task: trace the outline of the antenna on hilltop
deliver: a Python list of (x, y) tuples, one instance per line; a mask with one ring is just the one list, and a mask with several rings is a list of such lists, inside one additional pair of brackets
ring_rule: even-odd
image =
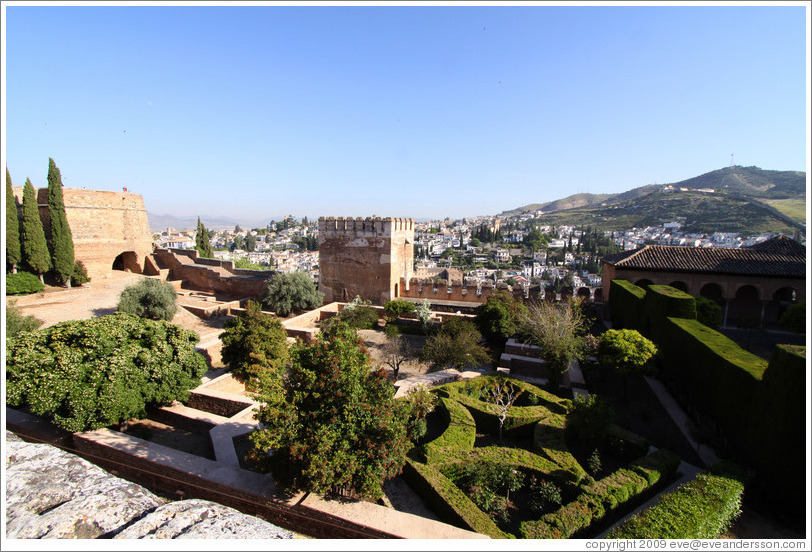
[(732, 169), (734, 166), (734, 154), (731, 153), (730, 158), (730, 163), (729, 167)]

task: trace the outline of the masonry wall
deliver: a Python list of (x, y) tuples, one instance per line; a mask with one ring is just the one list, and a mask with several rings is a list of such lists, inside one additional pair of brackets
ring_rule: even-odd
[(199, 258), (197, 250), (162, 249), (157, 247), (154, 251), (154, 256), (160, 268), (169, 269), (169, 280), (182, 280), (183, 286), (188, 288), (211, 293), (224, 298), (258, 298), (264, 289), (268, 278), (272, 275), (274, 271), (261, 271), (233, 269), (233, 262), (211, 259)]
[[(120, 254), (130, 252), (128, 266), (134, 272), (143, 267), (145, 257), (152, 252), (152, 239), (142, 195), (124, 192), (98, 191), (70, 188), (62, 188), (66, 215), (73, 237), (75, 258), (84, 263), (91, 279), (109, 278), (115, 260)], [(47, 237), (50, 231), (50, 219), (47, 206), (48, 198), (47, 187), (37, 190), (37, 198), (40, 214)], [(12, 190), (21, 208), (23, 187), (19, 186)]]
[(413, 271), (414, 220), (401, 218), (369, 218), (319, 217), (319, 288), (325, 295), (325, 302), (350, 301), (358, 296), (380, 305), (398, 296), (401, 292), (400, 278), (411, 278)]

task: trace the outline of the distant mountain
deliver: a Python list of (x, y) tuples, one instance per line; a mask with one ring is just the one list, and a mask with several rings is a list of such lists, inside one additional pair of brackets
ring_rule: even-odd
[[(148, 212), (147, 214), (150, 230), (154, 232), (164, 231), (168, 227), (179, 230), (186, 229), (195, 229), (197, 226), (197, 216), (178, 216), (166, 214), (160, 215)], [(236, 225), (240, 225), (244, 229), (263, 227), (267, 225), (269, 221), (260, 221), (240, 220), (230, 217), (220, 216), (200, 215), (201, 221), (207, 229), (216, 230), (233, 229)]]
[(754, 167), (733, 166), (669, 185), (652, 185), (636, 188), (620, 194), (579, 194), (544, 204), (531, 204), (501, 214), (506, 217), (523, 213), (541, 212), (536, 218), (540, 224), (589, 226), (600, 229), (618, 229), (651, 226), (678, 220), (684, 223), (683, 230), (691, 232), (791, 232), (805, 228), (806, 216), (805, 202), (806, 190), (806, 176), (804, 172), (792, 171), (769, 171)]
[[(806, 173), (799, 171), (782, 171), (764, 170), (754, 166), (746, 167), (734, 166), (717, 170), (679, 182), (670, 184), (675, 188), (702, 189), (712, 189), (720, 193), (736, 194), (757, 199), (806, 199)], [(549, 213), (611, 203), (619, 203), (641, 197), (662, 189), (667, 185), (662, 185), (646, 185), (618, 194), (592, 194), (584, 193), (572, 195), (565, 198), (545, 203), (534, 203), (499, 213), (502, 217), (538, 211)]]

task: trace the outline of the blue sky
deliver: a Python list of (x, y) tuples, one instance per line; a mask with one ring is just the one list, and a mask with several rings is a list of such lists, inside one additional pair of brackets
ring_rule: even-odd
[(17, 186), (30, 177), (35, 186), (45, 187), (49, 156), (59, 165), (65, 186), (141, 193), (149, 211), (157, 214), (222, 215), (253, 221), (277, 219), (284, 215), (404, 216), (421, 219), (495, 214), (527, 203), (551, 201), (578, 192), (611, 193), (653, 183), (677, 182), (734, 163), (776, 170), (808, 170), (807, 2), (788, 6), (494, 6), (220, 6), (5, 6), (3, 160)]

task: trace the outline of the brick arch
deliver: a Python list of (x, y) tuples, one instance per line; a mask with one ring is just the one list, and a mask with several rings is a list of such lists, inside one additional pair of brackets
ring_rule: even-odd
[(636, 281), (635, 280), (635, 285), (644, 289), (648, 286), (652, 285), (655, 283), (653, 281), (647, 278), (643, 278)]
[(773, 291), (771, 300), (765, 305), (764, 316), (765, 323), (777, 323), (783, 313), (789, 306), (798, 302), (800, 295), (799, 290), (792, 286), (783, 286)]
[(729, 302), (728, 320), (735, 325), (749, 319), (755, 319), (762, 320), (763, 314), (762, 308), (761, 293), (757, 286), (750, 284), (745, 284), (737, 287), (734, 298)]
[(683, 281), (679, 280), (677, 280), (669, 283), (668, 285), (686, 293), (689, 293), (689, 289), (688, 284)]
[(136, 251), (125, 251), (116, 256), (112, 263), (112, 269), (117, 270), (136, 273), (141, 273), (142, 271)]
[(591, 292), (589, 288), (587, 287), (579, 287), (577, 290), (576, 294), (578, 298), (584, 298), (588, 300), (591, 298)]

